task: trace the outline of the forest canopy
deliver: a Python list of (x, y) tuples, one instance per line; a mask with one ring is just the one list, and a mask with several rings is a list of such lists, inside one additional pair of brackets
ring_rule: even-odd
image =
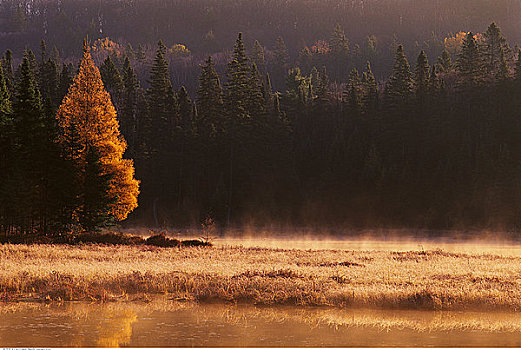
[[(0, 24), (5, 50), (1, 59), (0, 104), (3, 185), (0, 189), (2, 227), (17, 230), (64, 230), (49, 224), (69, 217), (86, 230), (96, 229), (127, 217), (127, 225), (190, 226), (211, 218), (223, 227), (240, 224), (267, 225), (342, 225), (348, 227), (488, 228), (517, 229), (521, 223), (521, 137), (521, 67), (517, 19), (521, 9), (518, 1), (413, 1), (333, 1), (144, 1), (90, 2), (12, 1), (0, 5), (5, 20)], [(105, 138), (85, 137), (92, 134), (79, 117), (102, 111)], [(71, 181), (70, 190), (88, 182), (93, 192), (64, 193), (59, 190), (63, 176)], [(78, 69), (80, 44), (87, 34), (92, 46)], [(74, 210), (74, 200), (80, 200), (92, 215), (81, 220), (84, 210)], [(139, 205), (136, 210), (137, 183), (132, 173), (140, 182)], [(79, 180), (71, 176), (77, 168), (83, 170)], [(498, 20), (490, 24), (485, 9)], [(95, 83), (89, 87), (80, 84), (87, 80)], [(6, 166), (18, 158), (16, 167)]]

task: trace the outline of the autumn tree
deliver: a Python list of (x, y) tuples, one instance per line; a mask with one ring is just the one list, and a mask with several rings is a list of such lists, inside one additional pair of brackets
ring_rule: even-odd
[[(70, 146), (68, 141), (75, 139), (79, 149), (69, 158), (75, 170), (73, 181), (79, 184), (79, 199), (72, 215), (79, 218), (84, 229), (92, 229), (99, 224), (101, 216), (119, 221), (125, 219), (137, 206), (137, 201), (139, 182), (134, 179), (134, 169), (132, 160), (122, 158), (127, 146), (124, 139), (119, 132), (116, 111), (111, 101), (109, 93), (105, 90), (99, 71), (92, 59), (89, 48), (85, 47), (78, 75), (75, 78), (57, 113), (57, 119), (60, 130), (58, 142), (65, 154)], [(107, 182), (106, 196), (101, 194), (101, 190), (97, 186), (90, 186), (95, 182), (99, 184)], [(104, 208), (103, 213), (98, 210)]]

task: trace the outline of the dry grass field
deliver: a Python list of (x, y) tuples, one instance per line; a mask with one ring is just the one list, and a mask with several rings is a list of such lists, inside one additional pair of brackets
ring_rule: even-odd
[(208, 302), (212, 301), (280, 305), (350, 306), (363, 307), (441, 310), (521, 310), (521, 256), (501, 250), (495, 251), (484, 246), (480, 254), (478, 245), (473, 247), (470, 253), (464, 249), (436, 249), (429, 247), (412, 250), (386, 249), (318, 250), (261, 248), (220, 245), (213, 247), (187, 248), (163, 248), (142, 246), (60, 245), (0, 245), (0, 301), (91, 300), (99, 301), (149, 299), (155, 294), (165, 294), (173, 300)]

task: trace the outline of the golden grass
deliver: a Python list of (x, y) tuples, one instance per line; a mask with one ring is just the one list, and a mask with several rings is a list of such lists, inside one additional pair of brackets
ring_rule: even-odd
[(384, 250), (310, 250), (232, 247), (228, 246), (209, 248), (161, 248), (141, 246), (99, 246), (0, 245), (0, 300), (115, 300), (141, 298), (146, 300), (151, 294), (165, 293), (177, 300), (245, 302), (259, 304), (274, 304), (373, 307), (440, 310), (487, 309), (521, 310), (521, 257), (507, 255), (449, 252), (445, 250), (416, 250), (412, 251)]

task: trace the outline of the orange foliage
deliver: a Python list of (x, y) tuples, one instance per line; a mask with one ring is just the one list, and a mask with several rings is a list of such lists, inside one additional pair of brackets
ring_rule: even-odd
[[(71, 138), (71, 132), (74, 130), (82, 145), (91, 145), (99, 149), (101, 166), (105, 173), (113, 175), (110, 185), (109, 195), (118, 199), (111, 207), (111, 214), (118, 220), (124, 220), (129, 213), (137, 207), (137, 197), (139, 193), (139, 182), (134, 177), (133, 160), (122, 159), (127, 145), (119, 130), (116, 111), (111, 101), (109, 93), (104, 88), (99, 71), (92, 59), (89, 49), (85, 49), (79, 72), (75, 78), (57, 113), (58, 123), (63, 133), (58, 139), (59, 144), (65, 145), (67, 140)], [(75, 156), (78, 163), (84, 169), (86, 153), (84, 149)], [(71, 127), (74, 122), (74, 128)]]
[(329, 43), (323, 40), (319, 40), (311, 47), (311, 51), (314, 53), (319, 54), (326, 54), (330, 52), (331, 51)]
[[(464, 32), (460, 32), (445, 38), (444, 41), (445, 48), (453, 55), (457, 54), (460, 50), (462, 46), (463, 42), (468, 34), (468, 33)], [(480, 44), (484, 42), (484, 38), (481, 33), (477, 33), (473, 36), (477, 43)]]
[(119, 56), (123, 51), (123, 49), (121, 45), (111, 40), (107, 37), (104, 37), (106, 38), (96, 40), (93, 45), (92, 48), (93, 54), (105, 56), (108, 55), (114, 55)]
[(176, 44), (169, 48), (169, 53), (170, 53), (175, 56), (180, 57), (185, 57), (190, 55), (191, 53), (190, 51), (185, 45), (181, 44)]

